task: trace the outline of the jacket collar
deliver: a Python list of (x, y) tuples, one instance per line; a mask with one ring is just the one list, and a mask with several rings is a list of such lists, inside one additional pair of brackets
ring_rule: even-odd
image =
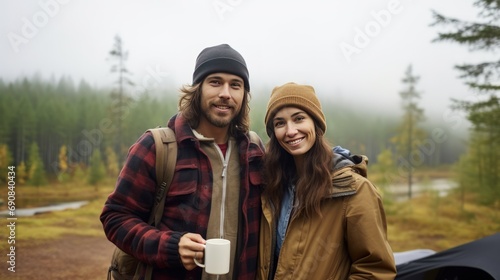
[(329, 197), (340, 197), (345, 196), (352, 195), (356, 193), (358, 184), (353, 184), (356, 180), (354, 173), (360, 174), (362, 176), (366, 178), (367, 176), (367, 168), (368, 158), (365, 156), (361, 156), (355, 155), (348, 159), (339, 155), (334, 154), (334, 170), (331, 177), (332, 181), (332, 187), (330, 191)]

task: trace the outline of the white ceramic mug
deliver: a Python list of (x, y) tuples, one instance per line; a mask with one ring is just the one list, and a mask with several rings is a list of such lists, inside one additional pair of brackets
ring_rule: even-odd
[(230, 264), (230, 241), (226, 239), (214, 238), (216, 239), (207, 239), (205, 246), (205, 251), (204, 255), (205, 263), (203, 264), (198, 262), (196, 258), (194, 258), (194, 262), (199, 266), (204, 268), (207, 273), (212, 274), (218, 274), (216, 275), (226, 274), (229, 272)]

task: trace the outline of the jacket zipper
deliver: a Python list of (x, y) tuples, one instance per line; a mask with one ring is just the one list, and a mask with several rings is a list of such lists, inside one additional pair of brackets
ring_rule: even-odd
[[(225, 156), (225, 158), (220, 148), (216, 143), (215, 146), (223, 162), (223, 167), (221, 176), (222, 178), (222, 193), (220, 209), (220, 217), (219, 236), (220, 238), (224, 238), (224, 230), (225, 208), (226, 195), (227, 183), (227, 167), (231, 152), (231, 144), (229, 140), (228, 143), (228, 147)], [(216, 279), (219, 279), (220, 275), (217, 275)]]
[(231, 144), (229, 140), (228, 142), (228, 149), (227, 149), (225, 157), (224, 156), (218, 145), (215, 145), (218, 151), (223, 162), (223, 167), (221, 177), (222, 175), (222, 194), (220, 212), (220, 219), (219, 236), (220, 238), (224, 238), (224, 228), (225, 210), (225, 206), (227, 187), (227, 167), (231, 152)]

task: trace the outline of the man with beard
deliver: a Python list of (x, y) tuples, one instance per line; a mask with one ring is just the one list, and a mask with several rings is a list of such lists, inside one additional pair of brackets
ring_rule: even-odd
[(149, 132), (143, 134), (131, 148), (124, 166), (119, 175), (115, 189), (108, 197), (100, 217), (107, 238), (119, 248), (146, 264), (153, 265), (152, 279), (209, 279), (213, 276), (207, 274), (194, 264), (194, 258), (202, 259), (205, 241), (211, 238), (223, 238), (231, 241), (230, 270), (227, 275), (220, 275), (218, 279), (255, 279), (257, 261), (258, 235), (261, 209), (260, 198), (262, 180), (259, 173), (264, 152), (262, 141), (250, 141), (249, 126), (249, 104), (250, 94), (249, 75), (244, 58), (227, 44), (204, 48), (197, 58), (192, 83), (182, 87), (178, 113), (170, 118), (167, 125), (175, 132), (178, 152), (174, 176), (167, 195), (161, 223), (156, 227), (150, 226), (147, 222), (154, 201), (156, 181), (154, 140)]

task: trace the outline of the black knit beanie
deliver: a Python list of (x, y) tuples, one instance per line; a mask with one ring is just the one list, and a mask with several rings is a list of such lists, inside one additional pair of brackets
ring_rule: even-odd
[(193, 76), (193, 85), (202, 82), (204, 78), (210, 74), (219, 72), (232, 74), (241, 77), (244, 82), (244, 88), (248, 91), (250, 90), (249, 79), (249, 75), (245, 60), (239, 53), (227, 44), (223, 44), (206, 48), (198, 55)]

